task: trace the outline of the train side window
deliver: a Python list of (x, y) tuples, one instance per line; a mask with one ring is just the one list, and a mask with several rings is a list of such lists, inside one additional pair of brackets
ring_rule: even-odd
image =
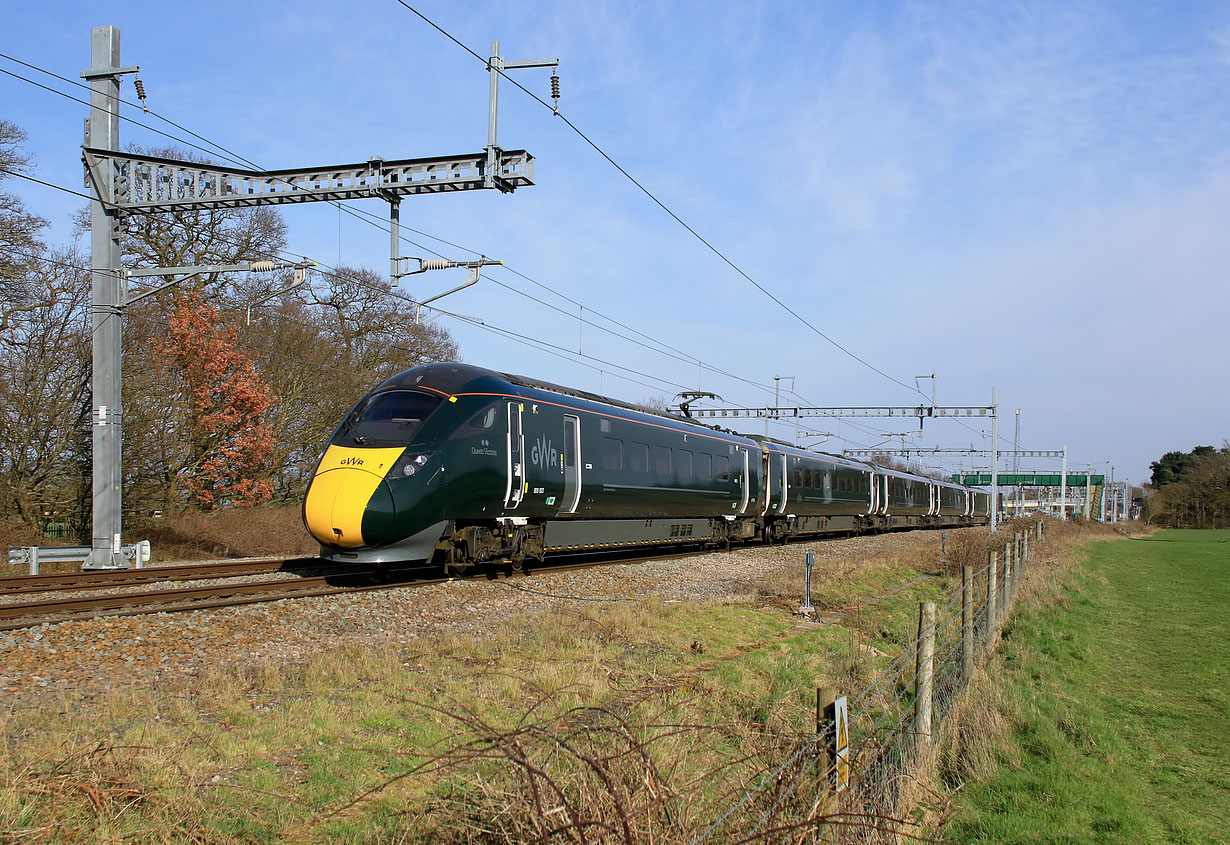
[(793, 482), (796, 487), (803, 487), (803, 472), (800, 467), (796, 466), (793, 474), (794, 478)]
[(603, 468), (610, 470), (619, 470), (623, 468), (623, 444), (620, 440), (608, 437), (603, 439)]
[(611, 429), (611, 423), (610, 419), (604, 418), (600, 418), (600, 433), (610, 433)]
[(696, 479), (699, 481), (709, 481), (712, 477), (712, 456), (707, 453), (698, 453), (696, 463)]
[(469, 434), (491, 430), (497, 421), (499, 409), (498, 403), (494, 403), (471, 416), (463, 426), (459, 427), (457, 435)]
[(726, 481), (730, 479), (729, 462), (729, 457), (724, 455), (715, 456), (715, 478), (719, 481)]
[(657, 475), (664, 477), (671, 477), (672, 471), (671, 448), (666, 446), (656, 445), (654, 448), (654, 468)]
[(649, 468), (649, 446), (645, 443), (633, 442), (629, 444), (628, 452), (629, 468), (635, 472), (648, 472)]
[(693, 463), (693, 453), (688, 450), (678, 450), (676, 453), (676, 461), (678, 474), (680, 479), (685, 481), (692, 479)]

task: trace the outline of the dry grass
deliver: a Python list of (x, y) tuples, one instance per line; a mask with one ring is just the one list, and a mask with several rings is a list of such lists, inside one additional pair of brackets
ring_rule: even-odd
[(188, 511), (179, 516), (160, 519), (125, 527), (130, 537), (150, 540), (156, 560), (184, 560), (268, 556), (315, 556), (320, 548), (303, 527), (299, 505), (231, 509), (207, 512)]
[[(124, 528), (126, 541), (150, 539), (154, 561), (178, 561), (269, 556), (316, 556), (320, 549), (302, 525), (300, 505), (270, 506), (206, 512), (191, 510), (180, 515), (127, 523)], [(0, 524), (0, 546), (48, 546), (75, 545), (73, 540), (54, 540), (15, 520), (2, 520)], [(43, 572), (76, 570), (77, 564), (44, 564), (41, 568)]]
[[(485, 638), (446, 637), (399, 649), (339, 648), (295, 667), (265, 665), (240, 673), (221, 666), (192, 690), (149, 691), (55, 712), (0, 714), (0, 841), (87, 840), (505, 842), (672, 842), (689, 840), (763, 781), (765, 787), (714, 832), (711, 842), (735, 841), (763, 818), (760, 841), (793, 841), (817, 818), (820, 773), (806, 754), (787, 765), (814, 728), (814, 687), (829, 684), (855, 695), (912, 641), (919, 600), (934, 601), (955, 584), (951, 578), (922, 576), (938, 558), (938, 538), (924, 536), (875, 558), (853, 544), (851, 556), (819, 555), (816, 603), (843, 617), (836, 625), (799, 624), (799, 573), (769, 577), (746, 599), (705, 604), (649, 600), (583, 604), (516, 620)], [(936, 772), (909, 770), (901, 794), (924, 810), (894, 823), (910, 832), (947, 814), (943, 788), (981, 775), (1000, 752), (995, 709), (982, 704), (985, 676), (979, 676), (937, 750)], [(1050, 524), (1052, 541), (1037, 548), (1023, 594), (1043, 595), (1064, 570), (1060, 547), (1082, 542), (1093, 530)], [(902, 816), (901, 802), (883, 813)]]

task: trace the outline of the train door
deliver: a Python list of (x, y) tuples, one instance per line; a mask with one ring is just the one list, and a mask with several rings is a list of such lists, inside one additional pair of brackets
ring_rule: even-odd
[(563, 460), (564, 488), (560, 513), (565, 514), (575, 513), (580, 499), (582, 483), (581, 474), (580, 426), (578, 416), (564, 415), (564, 439)]
[(779, 456), (780, 460), (776, 462), (778, 473), (778, 483), (775, 491), (777, 500), (775, 504), (775, 510), (777, 514), (785, 514), (788, 496), (788, 464), (787, 457), (784, 453)]
[(514, 510), (524, 498), (526, 484), (525, 477), (525, 463), (524, 436), (522, 428), (522, 419), (523, 405), (519, 402), (509, 402), (508, 408), (507, 451), (508, 456), (505, 507)]
[(741, 514), (745, 512), (750, 500), (750, 462), (748, 448), (740, 446), (736, 448), (736, 482), (741, 489), (739, 506), (737, 512)]

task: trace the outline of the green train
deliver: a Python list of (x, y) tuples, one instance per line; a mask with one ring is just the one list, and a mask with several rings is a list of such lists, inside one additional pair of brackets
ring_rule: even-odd
[(415, 367), (386, 380), (363, 397), (334, 433), (314, 472), (304, 501), (303, 520), (327, 559), (360, 563), (434, 561), (456, 572), (483, 561), (506, 560), (516, 568), (560, 553), (624, 548), (693, 545), (720, 548), (743, 542), (782, 542), (798, 537), (922, 527), (965, 526), (989, 522), (989, 495), (973, 489), (704, 425), (681, 415), (662, 413), (586, 392), (462, 364), (444, 363)]

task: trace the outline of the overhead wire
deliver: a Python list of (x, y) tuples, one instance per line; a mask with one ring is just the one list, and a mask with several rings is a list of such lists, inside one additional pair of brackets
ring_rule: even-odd
[(547, 102), (511, 77), (500, 68), (491, 68), (490, 60), (482, 56), (404, 0), (395, 0), (401, 5), (486, 66), (498, 73), (504, 79), (557, 116), (575, 133), (621, 174), (660, 208), (722, 261), (776, 304), (817, 335), (848, 356), (872, 371), (908, 390), (923, 395), (919, 389), (894, 377), (875, 366), (829, 336), (757, 281), (685, 221), (672, 209), (639, 181), (625, 168), (553, 105)]
[[(739, 376), (709, 364), (698, 357), (689, 355), (609, 317), (596, 309), (589, 307), (589, 311), (661, 347), (676, 353), (676, 360), (694, 363), (711, 372), (766, 390), (767, 386)], [(263, 170), (260, 165), (220, 144), (194, 132), (153, 110), (146, 110), (152, 115), (220, 151), (225, 158), (256, 170)], [(391, 231), (380, 218), (365, 210), (352, 208), (342, 201), (330, 200), (338, 209), (387, 233)], [(89, 86), (0, 52), (1, 57), (86, 90), (94, 90)], [(659, 354), (665, 354), (662, 349), (649, 346), (582, 317), (577, 317), (581, 322)], [(171, 134), (155, 129), (140, 121), (121, 115), (121, 119), (155, 132), (174, 141), (186, 143), (196, 149), (211, 155), (216, 153)], [(570, 302), (585, 310), (585, 305), (508, 266), (508, 270), (521, 278)], [(0, 71), (47, 91), (58, 94), (73, 101), (92, 107), (90, 103), (1, 68)], [(411, 231), (476, 255), (482, 253), (406, 226)], [(440, 253), (401, 234), (400, 240), (439, 257), (445, 257)], [(495, 282), (509, 291), (545, 305), (542, 301), (512, 286)], [(134, 107), (138, 105), (107, 92), (104, 96)], [(93, 199), (87, 195), (77, 193), (82, 198)], [(490, 281), (496, 282), (489, 276), (483, 275)], [(50, 187), (60, 187), (46, 183)]]
[[(591, 312), (655, 344), (650, 346), (578, 315), (574, 316), (532, 295), (485, 275), (490, 281), (511, 292), (537, 302), (590, 326), (652, 351), (689, 364), (695, 363), (702, 368), (714, 373), (766, 391), (770, 389), (767, 385), (740, 376), (709, 364), (698, 357), (679, 350), (604, 314), (596, 309), (588, 308)], [(635, 373), (670, 386), (684, 388), (682, 385), (601, 359), (570, 350), (560, 346), (525, 337), (523, 333), (511, 331), (488, 325), (482, 321), (438, 309), (431, 309), (456, 319), (460, 319), (472, 325), (478, 326), (541, 351), (549, 350), (533, 346), (535, 342), (556, 351), (550, 352), (560, 357), (560, 351), (567, 355), (588, 358), (609, 367)], [(214, 150), (208, 149), (129, 117), (121, 115), (121, 119), (177, 142), (185, 144), (211, 156), (220, 153), (230, 160), (256, 170), (262, 169), (258, 164), (156, 112), (151, 110), (150, 114), (183, 132), (211, 146)], [(565, 122), (638, 187), (716, 254), (786, 310), (791, 311), (788, 307), (735, 265), (659, 200), (582, 132), (564, 117)], [(379, 218), (369, 212), (353, 209), (342, 201), (329, 201), (341, 210), (385, 232), (390, 232)], [(0, 53), (1, 57), (83, 89), (94, 90), (87, 85), (23, 61), (7, 54)], [(0, 68), (1, 72), (44, 90), (93, 108), (91, 103), (25, 77)], [(577, 306), (582, 312), (587, 309), (583, 304), (509, 266), (509, 272)], [(91, 196), (16, 172), (5, 170), (13, 175), (89, 200), (94, 200)], [(419, 230), (405, 227), (410, 231), (476, 255), (482, 253)], [(401, 4), (449, 37), (477, 58), (485, 62), (480, 56), (447, 33), (407, 4)], [(791, 313), (846, 353), (857, 359), (855, 355), (834, 342), (796, 313)], [(401, 240), (435, 255), (443, 257), (439, 253), (402, 235)], [(523, 86), (505, 75), (510, 82), (543, 105), (547, 104)], [(920, 391), (896, 380), (862, 360), (858, 360), (893, 381), (916, 392)], [(115, 95), (106, 94), (106, 96), (135, 107), (133, 103)], [(848, 424), (869, 434), (874, 431), (855, 423)], [(865, 447), (867, 446), (839, 436), (841, 440)], [(630, 380), (634, 383), (655, 389), (643, 382)], [(600, 367), (587, 366), (602, 371)]]

